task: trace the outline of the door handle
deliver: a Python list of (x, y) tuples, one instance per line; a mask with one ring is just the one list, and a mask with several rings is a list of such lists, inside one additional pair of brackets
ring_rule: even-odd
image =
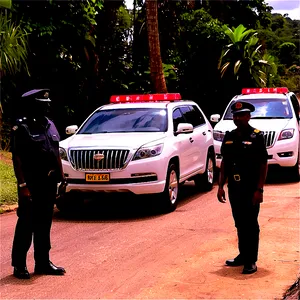
[(206, 132), (202, 132), (202, 133), (205, 137), (206, 133)]
[(192, 144), (194, 141), (192, 137), (190, 137), (189, 140)]

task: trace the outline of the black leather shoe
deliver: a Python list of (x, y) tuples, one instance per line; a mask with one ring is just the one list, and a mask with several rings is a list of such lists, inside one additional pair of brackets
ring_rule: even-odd
[(255, 263), (248, 263), (246, 264), (245, 264), (243, 269), (242, 274), (251, 274), (256, 272), (257, 271), (257, 267)]
[(64, 275), (66, 272), (64, 268), (55, 266), (50, 260), (49, 263), (44, 265), (39, 265), (38, 263), (35, 267), (35, 274), (52, 275)]
[(226, 260), (225, 264), (229, 266), (239, 266), (244, 265), (243, 259), (242, 259), (240, 255), (239, 254), (236, 258), (232, 259)]
[(17, 278), (22, 279), (30, 279), (30, 275), (26, 267), (14, 267), (13, 275)]

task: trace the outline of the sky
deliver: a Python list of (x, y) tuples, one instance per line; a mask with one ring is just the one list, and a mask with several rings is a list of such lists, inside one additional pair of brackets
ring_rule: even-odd
[[(268, 5), (273, 7), (272, 13), (278, 13), (283, 15), (286, 14), (292, 19), (295, 19), (300, 20), (300, 0), (265, 0), (265, 1)], [(132, 8), (133, 6), (133, 0), (125, 0), (125, 2), (128, 8)]]
[(286, 14), (292, 19), (295, 19), (300, 20), (300, 1), (298, 0), (265, 0), (266, 3), (268, 3), (268, 5), (273, 7), (272, 13), (279, 13), (283, 15)]

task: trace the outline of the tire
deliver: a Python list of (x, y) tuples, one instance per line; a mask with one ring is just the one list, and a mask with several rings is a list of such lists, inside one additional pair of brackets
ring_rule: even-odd
[(69, 193), (66, 193), (62, 196), (57, 199), (56, 200), (56, 208), (61, 212), (75, 211), (80, 209), (81, 208), (83, 203), (83, 199), (78, 195), (75, 193), (71, 193), (73, 192)]
[(206, 164), (206, 168), (204, 173), (199, 175), (195, 176), (194, 181), (197, 188), (202, 191), (208, 191), (212, 190), (214, 182), (215, 174), (215, 162), (214, 153), (213, 153), (210, 151), (207, 156)]
[(290, 173), (291, 179), (294, 182), (299, 182), (300, 180), (300, 157), (299, 155), (296, 163), (295, 166), (291, 167)]
[(166, 179), (166, 183), (164, 191), (160, 194), (160, 200), (163, 212), (164, 213), (168, 213), (172, 212), (177, 208), (179, 193), (179, 178), (178, 169), (174, 163), (170, 163), (168, 167), (168, 169)]

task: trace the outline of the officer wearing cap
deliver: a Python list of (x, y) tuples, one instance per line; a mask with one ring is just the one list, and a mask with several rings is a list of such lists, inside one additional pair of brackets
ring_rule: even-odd
[(261, 131), (250, 126), (249, 121), (252, 113), (255, 109), (253, 105), (247, 102), (237, 101), (231, 106), (231, 110), (236, 128), (230, 132), (226, 132), (221, 148), (222, 158), (217, 197), (220, 202), (225, 203), (226, 201), (224, 186), (228, 179), (228, 194), (231, 206), (233, 216), (237, 230), (239, 254), (233, 259), (226, 260), (226, 265), (231, 266), (244, 266), (242, 274), (250, 274), (257, 271), (256, 263), (258, 255), (259, 233), (258, 215), (260, 209), (260, 205), (263, 201), (263, 188), (267, 172), (267, 151), (264, 142), (264, 138)]
[(27, 269), (26, 262), (27, 253), (33, 240), (34, 249), (35, 269), (35, 274), (56, 275), (63, 275), (65, 272), (64, 268), (55, 266), (49, 259), (49, 252), (51, 247), (50, 240), (50, 231), (52, 220), (53, 208), (57, 190), (57, 183), (65, 184), (65, 179), (63, 174), (61, 161), (59, 155), (59, 144), (60, 136), (53, 122), (46, 117), (50, 102), (49, 95), (49, 89), (34, 89), (22, 95), (20, 103), (22, 107), (22, 115), (17, 119), (15, 124), (12, 129), (11, 150), (15, 174), (18, 186), (18, 205), (17, 214), (18, 218), (15, 230), (12, 251), (12, 265), (14, 269), (13, 273), (15, 277), (22, 279), (29, 279), (30, 275)]

